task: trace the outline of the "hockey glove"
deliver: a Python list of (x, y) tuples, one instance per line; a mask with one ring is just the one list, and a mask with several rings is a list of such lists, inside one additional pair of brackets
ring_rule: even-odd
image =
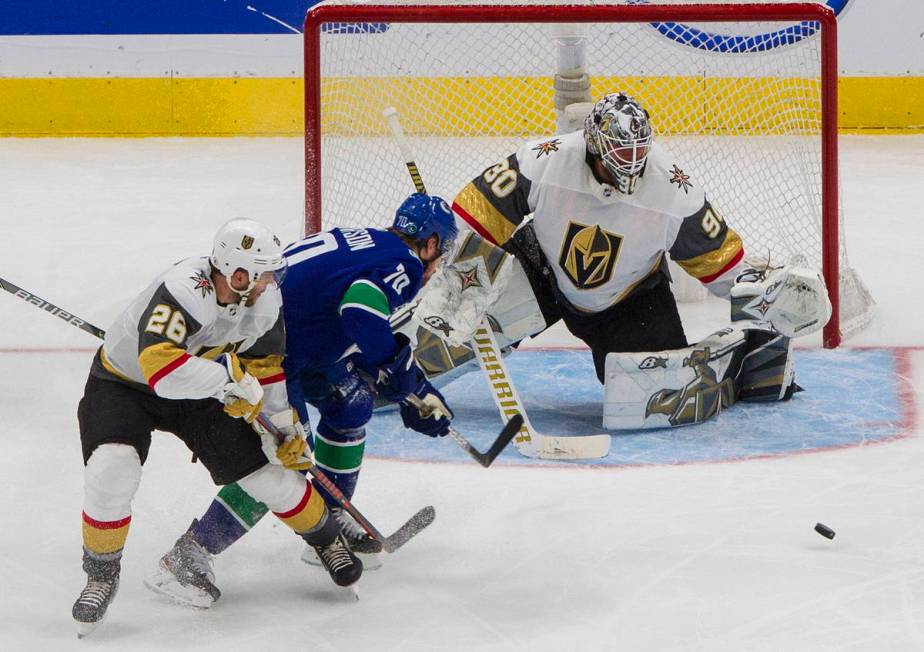
[(295, 470), (304, 470), (310, 468), (313, 464), (311, 452), (307, 444), (305, 429), (299, 421), (297, 412), (290, 408), (270, 416), (269, 420), (284, 437), (283, 442), (278, 442), (275, 436), (263, 428), (257, 420), (253, 424), (254, 428), (261, 437), (263, 451), (270, 463), (281, 465), (288, 469)]
[(424, 380), (413, 393), (419, 398), (423, 405), (418, 407), (406, 402), (402, 402), (400, 408), (403, 424), (408, 428), (431, 437), (441, 437), (448, 434), (451, 422), (454, 415), (441, 393), (432, 386), (429, 381)]
[(732, 321), (751, 320), (761, 323), (768, 323), (778, 332), (787, 337), (798, 337), (810, 334), (822, 328), (830, 318), (832, 309), (823, 278), (818, 271), (806, 268), (786, 265), (781, 267), (762, 270), (746, 269), (737, 279), (730, 293), (732, 312)]
[(378, 376), (375, 385), (376, 392), (389, 401), (395, 403), (399, 403), (405, 400), (425, 379), (423, 372), (417, 364), (413, 356), (413, 352), (407, 337), (399, 333), (396, 337), (399, 347), (392, 361), (387, 363), (379, 369)]
[(224, 411), (231, 416), (237, 418), (244, 418), (248, 423), (252, 423), (262, 408), (264, 391), (256, 378), (244, 370), (238, 357), (233, 353), (224, 353), (215, 360), (225, 367), (229, 377), (229, 381), (222, 389), (223, 394), (221, 399), (224, 404)]

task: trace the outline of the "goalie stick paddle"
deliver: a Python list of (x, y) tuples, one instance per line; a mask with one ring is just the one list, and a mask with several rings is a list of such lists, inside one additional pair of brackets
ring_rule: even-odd
[[(372, 537), (381, 542), (385, 551), (390, 553), (395, 551), (434, 521), (435, 517), (435, 509), (431, 506), (426, 506), (413, 515), (409, 520), (390, 536), (384, 537), (342, 493), (331, 480), (313, 465), (307, 470), (328, 492)], [(69, 324), (87, 332), (101, 339), (105, 339), (105, 331), (37, 297), (31, 293), (10, 283), (0, 277), (0, 284), (4, 289), (34, 305), (64, 319)], [(278, 439), (283, 438), (281, 432), (261, 413), (257, 419), (262, 427)]]
[[(480, 366), (492, 391), (492, 396), (503, 420), (508, 426), (515, 416), (520, 416), (519, 434), (513, 440), (519, 453), (532, 458), (563, 460), (602, 458), (608, 454), (611, 443), (611, 435), (605, 434), (574, 436), (556, 436), (539, 433), (530, 423), (523, 404), (520, 400), (502, 358), (491, 328), (486, 319), (482, 319), (471, 345)], [(411, 150), (399, 121), (397, 110), (393, 107), (383, 109), (383, 115), (397, 143), (416, 190), (421, 193), (427, 193)], [(471, 445), (462, 437), (452, 439), (472, 455)]]

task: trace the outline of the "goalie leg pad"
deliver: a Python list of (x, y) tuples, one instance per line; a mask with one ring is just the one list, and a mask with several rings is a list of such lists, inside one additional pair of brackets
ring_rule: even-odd
[(698, 343), (683, 349), (655, 352), (625, 353), (608, 353), (605, 362), (603, 427), (607, 429), (643, 429), (697, 424), (714, 416), (737, 400), (736, 381), (747, 346), (747, 334), (743, 328), (735, 326), (717, 331)]
[(794, 393), (802, 390), (795, 382), (795, 374), (791, 352), (793, 340), (772, 332), (761, 330), (748, 330), (748, 353), (745, 355), (739, 377), (739, 400), (749, 402), (772, 402), (790, 399)]

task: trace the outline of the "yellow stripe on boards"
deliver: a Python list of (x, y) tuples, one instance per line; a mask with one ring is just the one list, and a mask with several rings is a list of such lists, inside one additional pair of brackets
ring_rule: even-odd
[[(0, 78), (0, 136), (172, 136), (297, 135), (303, 134), (303, 82), (295, 78)], [(399, 110), (406, 133), (416, 136), (462, 136), (461, 124), (476, 125), (480, 135), (522, 138), (552, 134), (554, 127), (551, 77), (489, 78), (485, 77), (395, 78), (332, 78), (322, 83), (322, 126), (326, 135), (352, 134), (389, 137), (386, 124), (369, 113), (349, 114), (331, 109), (337, 104), (353, 107), (393, 105)], [(787, 107), (814, 106), (805, 93), (815, 94), (817, 81), (759, 78), (646, 77), (593, 78), (591, 93), (595, 98), (619, 88), (631, 92), (648, 108), (660, 133), (667, 133), (668, 115), (686, 122), (674, 133), (704, 131), (718, 134), (774, 133), (786, 112), (780, 112), (767, 123), (758, 123), (748, 110), (735, 110), (745, 98), (782, 91)], [(839, 125), (843, 131), (881, 130), (908, 133), (924, 133), (924, 77), (846, 77), (839, 80)]]
[(13, 136), (136, 136), (299, 135), (303, 132), (302, 105), (303, 86), (301, 80), (260, 78), (243, 79), (93, 78), (22, 79), (0, 79), (0, 135)]

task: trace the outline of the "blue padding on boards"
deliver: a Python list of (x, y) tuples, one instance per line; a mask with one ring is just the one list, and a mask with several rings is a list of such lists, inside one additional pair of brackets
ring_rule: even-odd
[(23, 2), (0, 1), (0, 35), (62, 35), (93, 34), (97, 35), (138, 34), (272, 34), (293, 33), (285, 24), (301, 31), (306, 12), (314, 4), (314, 0), (110, 0), (28, 0)]
[[(909, 434), (914, 427), (907, 351), (900, 349), (796, 350), (796, 381), (806, 389), (787, 403), (737, 404), (707, 423), (684, 428), (615, 433), (610, 454), (605, 459), (579, 462), (554, 462), (530, 460), (518, 454), (512, 445), (500, 455), (495, 464), (538, 464), (650, 465), (721, 461), (785, 455), (844, 447), (896, 438)], [(588, 351), (521, 351), (505, 359), (535, 427), (548, 434), (573, 435), (601, 433), (602, 389), (596, 380)], [(437, 440), (403, 429), (398, 412), (376, 412), (368, 428), (366, 455), (424, 461), (471, 461), (469, 457), (449, 439)], [(502, 427), (487, 386), (478, 370), (451, 383), (443, 391), (457, 416), (453, 425), (479, 449), (484, 451)]]

